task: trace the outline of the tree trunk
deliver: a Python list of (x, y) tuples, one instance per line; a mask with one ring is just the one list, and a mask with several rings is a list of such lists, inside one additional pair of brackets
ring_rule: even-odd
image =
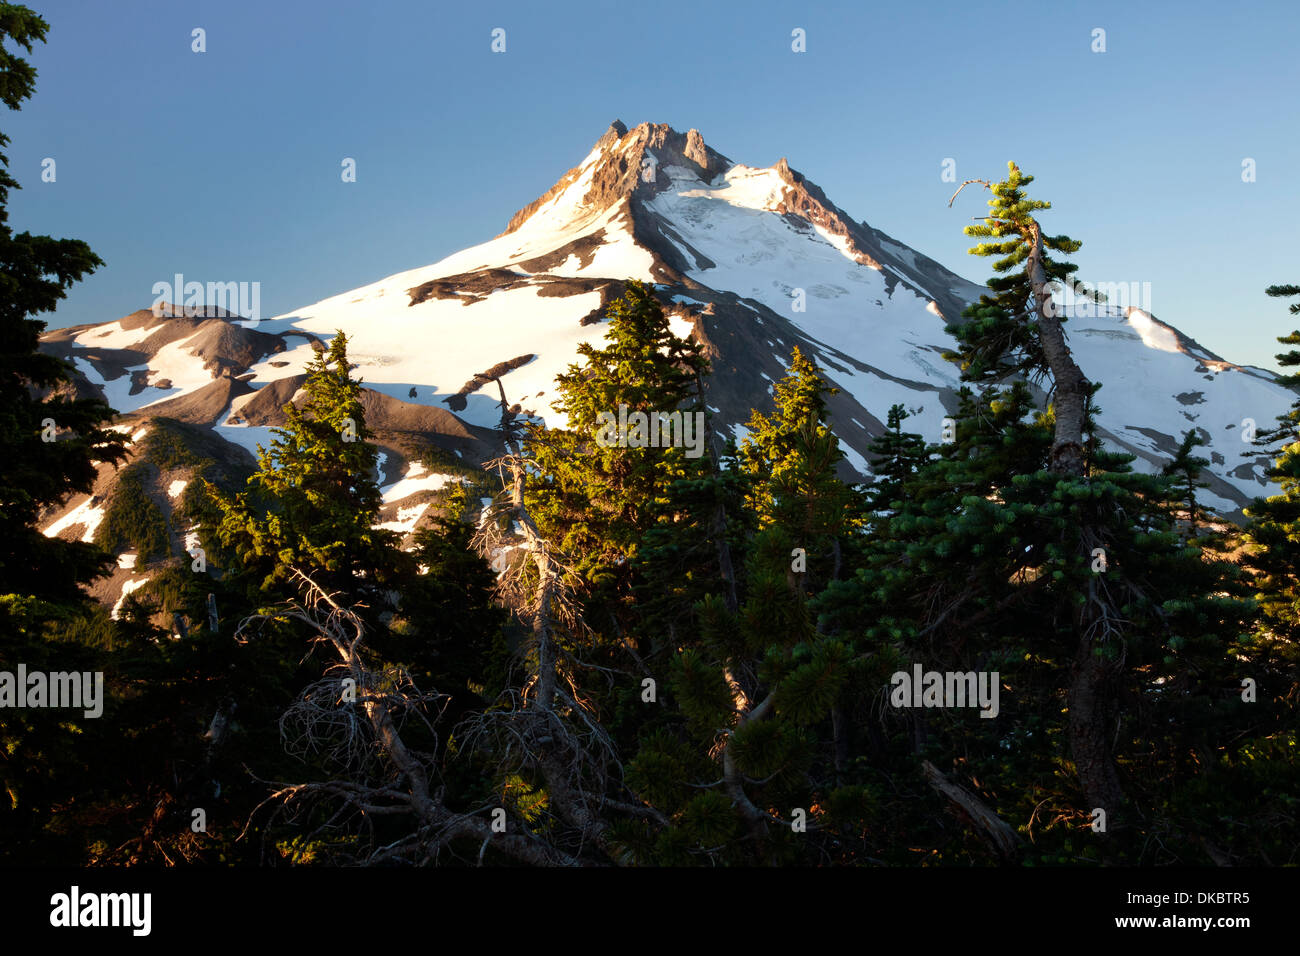
[(975, 794), (950, 781), (929, 760), (922, 761), (922, 769), (932, 788), (961, 809), (976, 826), (981, 835), (1003, 862), (1013, 862), (1018, 856), (1021, 843), (1019, 836), (1009, 823), (1003, 820)]
[(1113, 693), (1111, 666), (1106, 660), (1095, 654), (1090, 641), (1085, 638), (1080, 641), (1068, 700), (1069, 714), (1069, 738), (1077, 775), (1089, 802), (1089, 810), (1100, 808), (1106, 811), (1108, 821), (1114, 819), (1124, 797), (1111, 749), (1110, 726)]
[(1031, 250), (1027, 264), (1027, 273), (1035, 299), (1040, 340), (1054, 380), (1055, 431), (1049, 466), (1052, 473), (1075, 477), (1085, 474), (1083, 432), (1087, 405), (1092, 387), (1072, 356), (1051, 294), (1043, 264), (1044, 254), (1040, 227), (1033, 221), (1031, 228)]
[[(1092, 809), (1100, 807), (1106, 811), (1108, 820), (1115, 816), (1124, 799), (1112, 751), (1108, 727), (1113, 695), (1111, 665), (1095, 653), (1090, 635), (1095, 605), (1089, 600), (1077, 622), (1079, 642), (1068, 700), (1070, 745), (1079, 780)], [(1027, 262), (1027, 272), (1036, 304), (1040, 340), (1054, 380), (1055, 435), (1048, 465), (1052, 473), (1069, 478), (1083, 477), (1086, 471), (1083, 432), (1091, 385), (1071, 355), (1051, 294), (1043, 264), (1044, 255), (1041, 232), (1037, 221), (1031, 221), (1030, 235), (1031, 249)], [(1085, 548), (1082, 538), (1079, 547)]]

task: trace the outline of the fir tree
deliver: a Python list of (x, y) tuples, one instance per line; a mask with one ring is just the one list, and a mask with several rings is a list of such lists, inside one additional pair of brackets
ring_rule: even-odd
[[(824, 394), (831, 391), (814, 364), (795, 351), (788, 375), (776, 384), (774, 413), (753, 413), (737, 461), (749, 478), (747, 498), (758, 527), (746, 550), (743, 602), (736, 608), (717, 592), (696, 603), (694, 627), (677, 635), (682, 646), (671, 660), (669, 686), (681, 725), (653, 728), (629, 768), (629, 783), (643, 798), (662, 800), (657, 805), (674, 819), (642, 853), (645, 860), (663, 863), (720, 860), (737, 863), (795, 861), (826, 850), (832, 831), (859, 821), (851, 791), (840, 787), (836, 772), (844, 769), (848, 728), (832, 715), (853, 671), (846, 643), (816, 632), (805, 598), (808, 558), (823, 550), (828, 578), (838, 572), (839, 539), (853, 528), (854, 496), (834, 472), (843, 455), (828, 425)], [(702, 792), (663, 786), (652, 777), (667, 766), (699, 769), (720, 782)], [(791, 840), (787, 819), (824, 803), (840, 807), (841, 815), (826, 814), (811, 821), (823, 839)], [(833, 770), (816, 764), (825, 740), (835, 754)]]
[(376, 478), (377, 452), (370, 439), (360, 395), (361, 383), (351, 377), (346, 336), (340, 331), (307, 367), (304, 403), (284, 406), (286, 421), (269, 448), (259, 448), (259, 468), (248, 481), (254, 495), (244, 491), (231, 500), (210, 484), (205, 487), (222, 512), (221, 522), (213, 531), (230, 568), (261, 576), (256, 583), (262, 590), (284, 588), (296, 569), (311, 576), (322, 587), (355, 595), (369, 594), (374, 605), (388, 603), (382, 589), (393, 587), (408, 559), (397, 547), (398, 535), (376, 527), (382, 502)]
[[(73, 398), (72, 367), (38, 349), (45, 322), (33, 317), (54, 310), (70, 286), (103, 264), (84, 241), (13, 232), (8, 217), (9, 190), (21, 187), (8, 171), (8, 156), (0, 153), (0, 441), (6, 450), (0, 461), (0, 669), (12, 671), (22, 662), (32, 671), (97, 671), (103, 667), (103, 647), (54, 638), (81, 627), (92, 613), (80, 588), (112, 565), (113, 557), (94, 545), (48, 537), (36, 527), (44, 509), (93, 489), (99, 464), (120, 462), (126, 455), (120, 435), (104, 427), (113, 414), (106, 402)], [(105, 770), (96, 761), (95, 719), (44, 708), (6, 708), (0, 710), (0, 783), (8, 809), (0, 823), (0, 854), (53, 862), (80, 863), (76, 831), (66, 826), (65, 808), (93, 791)], [(21, 4), (0, 3), (0, 44), (13, 44), (30, 54), (35, 43), (45, 41), (48, 23)], [(33, 95), (36, 71), (21, 55), (0, 48), (0, 100), (12, 111)], [(0, 132), (0, 150), (10, 139)]]
[[(1275, 427), (1259, 430), (1254, 444), (1276, 456), (1266, 475), (1281, 487), (1280, 493), (1266, 498), (1257, 498), (1247, 510), (1248, 522), (1245, 535), (1248, 546), (1248, 563), (1253, 572), (1264, 624), (1271, 635), (1283, 639), (1279, 647), (1294, 648), (1300, 640), (1300, 401), (1299, 397), (1277, 420)], [(1300, 296), (1300, 285), (1274, 285), (1265, 290), (1272, 297), (1291, 298)], [(1300, 350), (1293, 348), (1275, 356), (1284, 369), (1300, 368)], [(1277, 339), (1282, 345), (1300, 346), (1300, 329)], [(1281, 384), (1300, 388), (1300, 373), (1293, 372), (1279, 377)], [(1300, 314), (1300, 301), (1289, 305), (1290, 315)]]
[[(687, 582), (716, 576), (716, 563), (705, 516), (721, 492), (711, 482), (711, 457), (700, 448), (687, 449), (680, 438), (669, 447), (636, 447), (645, 429), (638, 423), (619, 436), (613, 426), (623, 417), (678, 414), (693, 426), (703, 415), (702, 377), (709, 367), (698, 342), (676, 336), (649, 286), (630, 280), (623, 296), (609, 303), (605, 346), (583, 345), (578, 349), (584, 361), (556, 379), (561, 396), (556, 407), (568, 417), (567, 429), (532, 429), (527, 444), (540, 477), (529, 484), (529, 508), (542, 534), (573, 559), (592, 605), (607, 609), (587, 616), (600, 631), (610, 611), (621, 620), (633, 605), (632, 588), (648, 542), (665, 577)], [(693, 429), (692, 438), (701, 444), (708, 441), (707, 428)], [(672, 527), (670, 539), (654, 533), (658, 527)], [(680, 492), (694, 496), (694, 504), (677, 500)], [(695, 521), (682, 520), (694, 511)]]
[(747, 506), (757, 517), (764, 544), (788, 559), (797, 548), (804, 556), (798, 576), (793, 578), (804, 591), (810, 575), (819, 584), (838, 577), (843, 567), (843, 539), (861, 523), (861, 498), (837, 476), (837, 467), (845, 457), (830, 427), (825, 397), (839, 391), (828, 386), (815, 363), (805, 357), (796, 346), (792, 352), (788, 374), (774, 385), (774, 412), (771, 416), (755, 411), (746, 425), (747, 433), (739, 448), (739, 463), (750, 480)]
[[(964, 390), (955, 443), (940, 447), (940, 458), (919, 470), (868, 566), (824, 602), (825, 613), (852, 623), (854, 595), (869, 595), (873, 603), (855, 619), (876, 647), (890, 647), (906, 660), (934, 662), (939, 670), (996, 670), (1009, 677), (1018, 699), (997, 718), (964, 730), (948, 745), (995, 755), (1011, 739), (1028, 764), (1000, 772), (1021, 775), (1052, 760), (1042, 744), (1065, 730), (1086, 813), (1100, 806), (1110, 817), (1110, 832), (1128, 833), (1135, 823), (1116, 761), (1136, 740), (1160, 737), (1162, 768), (1181, 767), (1186, 754), (1169, 721), (1189, 701), (1209, 701), (1214, 685), (1198, 679), (1222, 664), (1237, 646), (1248, 605), (1232, 567), (1183, 541), (1172, 519), (1179, 493), (1174, 478), (1133, 473), (1129, 457), (1104, 450), (1093, 435), (1098, 386), (1088, 381), (1071, 356), (1049, 282), (1070, 277), (1074, 267), (1048, 259), (1045, 250), (1076, 251), (1078, 243), (1065, 237), (1045, 238), (1031, 212), (1048, 206), (1023, 194), (1028, 179), (1012, 163), (1008, 180), (992, 186), (991, 215), (967, 232), (1002, 240), (973, 248), (977, 255), (1000, 255), (990, 294), (966, 312), (967, 323), (954, 328), (966, 381), (985, 386), (979, 396)], [(1041, 722), (1068, 669), (1067, 726), (1049, 731)], [(1049, 381), (1052, 405), (1036, 411), (1024, 382), (1008, 378)], [(927, 715), (912, 715), (914, 747), (926, 737)], [(1183, 681), (1184, 694), (1173, 698), (1160, 690), (1168, 680)], [(990, 757), (982, 774), (996, 780), (998, 758)]]
[(1162, 468), (1163, 475), (1176, 478), (1184, 506), (1181, 517), (1187, 522), (1187, 537), (1196, 537), (1198, 527), (1205, 518), (1204, 510), (1196, 499), (1196, 490), (1207, 486), (1199, 479), (1202, 471), (1210, 463), (1208, 459), (1192, 454), (1195, 448), (1205, 445), (1205, 440), (1197, 430), (1190, 430), (1185, 433), (1182, 441), (1172, 460)]
[[(92, 545), (46, 537), (35, 527), (42, 510), (77, 492), (89, 493), (97, 476), (96, 463), (114, 463), (126, 457), (121, 436), (103, 426), (114, 413), (103, 401), (72, 398), (72, 368), (64, 360), (39, 352), (38, 343), (46, 323), (31, 316), (54, 310), (70, 286), (104, 264), (83, 241), (13, 232), (8, 222), (8, 192), (21, 186), (7, 171), (8, 158), (0, 153), (0, 440), (8, 452), (0, 458), (0, 571), (7, 591), (65, 601), (79, 599), (78, 586), (111, 565), (111, 557)], [(35, 42), (43, 42), (49, 25), (27, 7), (2, 2), (0, 6), (0, 42), (11, 41), (30, 53)], [(14, 111), (33, 94), (36, 71), (25, 59), (6, 52), (0, 62), (0, 100)], [(0, 132), (0, 149), (9, 143), (9, 137)]]
[(929, 459), (928, 448), (922, 435), (902, 431), (902, 423), (910, 416), (903, 405), (895, 404), (889, 409), (885, 431), (873, 440), (869, 448), (875, 478), (867, 492), (868, 504), (872, 511), (888, 511), (894, 508), (907, 482)]

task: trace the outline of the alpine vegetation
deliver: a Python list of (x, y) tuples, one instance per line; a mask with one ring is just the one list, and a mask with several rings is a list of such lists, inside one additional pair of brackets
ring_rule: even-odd
[[(1300, 860), (1300, 466), (1298, 377), (1228, 362), (1149, 313), (1143, 285), (1079, 285), (1069, 224), (1078, 202), (1052, 207), (1014, 161), (960, 187), (931, 183), (988, 281), (978, 286), (843, 210), (784, 159), (764, 169), (729, 160), (693, 129), (615, 122), (552, 188), (509, 218), (496, 239), (336, 295), (256, 323), (190, 310), (202, 290), (179, 274), (123, 318), (47, 330), (41, 317), (103, 262), (83, 243), (10, 229), (8, 193), (41, 140), (0, 152), (0, 444), (0, 862), (65, 866), (469, 867), (1032, 866), (1256, 866)], [(366, 169), (394, 174), (410, 164), (332, 139), (324, 158), (305, 143), (311, 203), (374, 201)], [(28, 103), (35, 74), (19, 55), (47, 31), (32, 11), (0, 0), (0, 97), (11, 110)], [(59, 926), (148, 921), (148, 905), (72, 893), (52, 903)], [(1293, 323), (1300, 285), (1260, 289), (1261, 310)], [(211, 289), (257, 318), (257, 285)], [(269, 162), (259, 200), (275, 200), (283, 163)], [(1289, 332), (1279, 367), (1297, 370), (1300, 332)], [(361, 177), (336, 177), (346, 155), (361, 157)], [(815, 63), (816, 32), (797, 56)]]

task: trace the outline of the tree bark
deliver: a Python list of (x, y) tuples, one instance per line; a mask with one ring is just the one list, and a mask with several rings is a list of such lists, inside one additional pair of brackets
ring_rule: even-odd
[(1003, 862), (1012, 862), (1018, 857), (1021, 841), (1016, 831), (973, 793), (950, 781), (929, 760), (922, 761), (922, 768), (929, 783), (937, 792), (962, 809), (980, 831), (981, 835)]
[[(1079, 781), (1092, 808), (1101, 807), (1112, 818), (1124, 799), (1107, 729), (1113, 694), (1110, 663), (1095, 654), (1090, 630), (1094, 605), (1090, 600), (1076, 622), (1080, 636), (1068, 698), (1069, 716), (1069, 739)], [(1044, 253), (1039, 223), (1031, 220), (1030, 235), (1031, 250), (1027, 262), (1027, 273), (1035, 299), (1040, 340), (1054, 380), (1055, 433), (1049, 461), (1050, 472), (1067, 478), (1084, 477), (1086, 470), (1083, 431), (1092, 386), (1072, 356), (1053, 303), (1043, 263)]]
[(1090, 804), (1088, 810), (1100, 808), (1106, 810), (1108, 821), (1113, 819), (1125, 799), (1114, 760), (1108, 728), (1110, 721), (1113, 693), (1111, 664), (1095, 654), (1091, 641), (1083, 636), (1078, 648), (1068, 700), (1069, 716), (1069, 738), (1077, 775)]
[(1044, 255), (1040, 226), (1031, 220), (1031, 249), (1027, 264), (1027, 272), (1036, 304), (1040, 342), (1054, 380), (1055, 431), (1049, 466), (1052, 473), (1075, 477), (1084, 476), (1086, 464), (1084, 455), (1083, 432), (1091, 384), (1073, 358), (1054, 304), (1043, 263)]

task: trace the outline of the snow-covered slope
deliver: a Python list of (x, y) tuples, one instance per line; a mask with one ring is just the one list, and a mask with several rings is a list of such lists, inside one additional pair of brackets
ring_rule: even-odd
[[(915, 413), (908, 426), (938, 441), (943, 417), (954, 410), (958, 370), (941, 356), (952, 344), (943, 327), (983, 290), (864, 222), (856, 222), (783, 160), (766, 169), (737, 164), (705, 145), (699, 134), (646, 123), (630, 131), (617, 122), (550, 191), (518, 212), (501, 235), (450, 257), (257, 323), (188, 316), (161, 319), (145, 312), (104, 324), (49, 333), (45, 347), (70, 357), (85, 376), (84, 389), (99, 391), (122, 412), (166, 416), (205, 426), (248, 451), (267, 441), (283, 404), (294, 397), (314, 348), (342, 328), (371, 397), (367, 415), (394, 431), (427, 434), (465, 459), (487, 455), (500, 414), (496, 387), (475, 375), (505, 362), (506, 397), (522, 411), (561, 426), (553, 380), (575, 360), (578, 344), (603, 339), (602, 309), (631, 278), (654, 283), (679, 332), (691, 331), (707, 345), (713, 366), (708, 398), (719, 433), (739, 435), (752, 407), (768, 407), (772, 382), (783, 374), (795, 344), (814, 358), (842, 391), (829, 402), (836, 431), (857, 477), (867, 477), (867, 446), (895, 402)], [(1225, 362), (1144, 311), (1109, 308), (1090, 318), (1072, 318), (1066, 329), (1084, 372), (1105, 384), (1099, 398), (1107, 440), (1139, 456), (1139, 468), (1157, 469), (1168, 459), (1186, 429), (1200, 428), (1212, 461), (1208, 502), (1228, 515), (1266, 489), (1262, 456), (1244, 457), (1243, 420), (1267, 427), (1295, 398), (1269, 372)], [(401, 492), (428, 484), (395, 443), (387, 444), (384, 482), (395, 528), (421, 519)], [(84, 526), (53, 515), (50, 528), (73, 533)]]

